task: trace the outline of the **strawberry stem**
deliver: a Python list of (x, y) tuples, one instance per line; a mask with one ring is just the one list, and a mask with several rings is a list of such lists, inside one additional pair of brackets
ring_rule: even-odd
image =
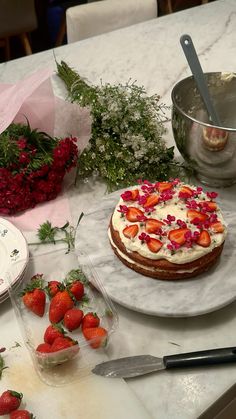
[(5, 363), (3, 358), (0, 354), (0, 378), (1, 380), (3, 370), (7, 368), (9, 367), (5, 366)]

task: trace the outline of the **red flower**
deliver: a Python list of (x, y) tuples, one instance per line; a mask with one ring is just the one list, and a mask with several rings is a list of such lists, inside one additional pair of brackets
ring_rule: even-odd
[(47, 200), (46, 194), (41, 192), (42, 191), (36, 191), (32, 193), (32, 197), (33, 197), (36, 203), (38, 203), (43, 202)]
[(21, 149), (21, 150), (26, 148), (27, 143), (27, 139), (25, 138), (20, 138), (19, 140), (18, 138), (17, 144), (19, 149)]
[[(33, 153), (37, 153), (37, 150), (27, 145), (27, 141), (23, 138), (20, 138), (17, 143), (20, 150), (26, 150), (20, 152), (19, 159), (19, 163), (12, 165), (7, 168), (0, 168), (0, 214), (13, 214), (33, 207), (39, 203), (47, 201), (56, 198), (62, 187), (62, 182), (66, 172), (76, 165), (78, 156), (78, 152), (75, 139), (71, 138), (67, 138), (59, 141), (52, 152), (52, 156), (53, 160), (51, 164), (44, 164), (39, 169), (29, 172), (29, 168), (28, 164)], [(29, 152), (26, 151), (28, 148)]]
[(20, 164), (27, 165), (30, 161), (30, 157), (28, 153), (26, 152), (21, 152), (19, 156), (19, 162)]
[(51, 193), (49, 192), (53, 191), (54, 186), (53, 182), (46, 180), (40, 180), (37, 184), (37, 190), (39, 190), (44, 193)]

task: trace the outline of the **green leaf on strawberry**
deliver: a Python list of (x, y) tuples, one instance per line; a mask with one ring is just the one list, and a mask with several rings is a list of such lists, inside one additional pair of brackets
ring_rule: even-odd
[(88, 283), (88, 280), (86, 276), (81, 269), (77, 268), (79, 269), (73, 269), (68, 272), (66, 276), (64, 281), (65, 285), (69, 285), (73, 283), (74, 282), (79, 280), (81, 282), (85, 285)]

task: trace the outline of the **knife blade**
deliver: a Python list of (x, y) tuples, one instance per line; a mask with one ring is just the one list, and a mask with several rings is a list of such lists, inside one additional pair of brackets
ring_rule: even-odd
[(93, 373), (101, 376), (113, 378), (131, 378), (161, 370), (176, 368), (194, 367), (212, 365), (223, 364), (232, 362), (236, 362), (236, 347), (225, 347), (227, 348), (222, 348), (199, 351), (185, 353), (165, 356), (161, 358), (150, 355), (140, 355), (121, 358), (104, 362), (96, 365), (92, 370)]

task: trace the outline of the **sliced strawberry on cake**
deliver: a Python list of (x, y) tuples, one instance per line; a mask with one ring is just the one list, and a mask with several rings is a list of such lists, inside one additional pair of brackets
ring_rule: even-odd
[(168, 190), (172, 189), (173, 186), (171, 182), (158, 182), (156, 186), (159, 192), (161, 193)]
[(156, 253), (160, 250), (163, 245), (163, 243), (159, 240), (154, 238), (150, 238), (147, 242), (147, 245), (150, 251), (154, 253)]
[(189, 219), (191, 223), (195, 224), (199, 223), (203, 223), (208, 219), (208, 215), (199, 211), (192, 209), (191, 209), (187, 211), (187, 216)]
[(224, 225), (219, 221), (214, 222), (210, 223), (209, 228), (215, 233), (223, 233), (225, 229)]
[(144, 205), (143, 204), (144, 208), (152, 207), (156, 205), (159, 201), (159, 195), (157, 194), (152, 194), (148, 196), (146, 201)]
[(139, 194), (139, 190), (137, 189), (133, 189), (135, 190), (131, 190), (132, 200), (134, 201), (138, 198)]
[(199, 202), (199, 206), (200, 208), (204, 208), (207, 212), (212, 212), (216, 211), (218, 207), (217, 206), (216, 202), (212, 201), (201, 201), (203, 202)]
[(135, 222), (140, 221), (143, 215), (144, 217), (144, 212), (139, 209), (140, 208), (132, 207), (128, 207), (127, 211), (125, 215), (126, 215), (126, 219), (131, 222)]
[(138, 189), (134, 189), (132, 190), (128, 190), (121, 194), (122, 199), (125, 201), (136, 201), (139, 195), (139, 191)]
[(137, 224), (132, 224), (134, 225), (130, 225), (124, 228), (123, 231), (124, 236), (130, 239), (134, 238), (137, 234), (139, 230), (139, 228)]
[(199, 237), (196, 242), (199, 245), (203, 247), (209, 247), (211, 243), (211, 238), (207, 230), (202, 230), (200, 233)]
[(190, 231), (188, 228), (179, 228), (177, 229), (171, 230), (168, 235), (169, 240), (178, 244), (181, 246), (186, 243), (186, 237)]
[(186, 199), (193, 197), (194, 193), (194, 191), (189, 187), (185, 185), (183, 186), (182, 186), (180, 190), (178, 195), (180, 199), (181, 198)]
[(145, 231), (150, 234), (158, 232), (164, 224), (163, 222), (156, 219), (155, 219), (149, 218), (151, 219), (147, 219), (145, 223)]

